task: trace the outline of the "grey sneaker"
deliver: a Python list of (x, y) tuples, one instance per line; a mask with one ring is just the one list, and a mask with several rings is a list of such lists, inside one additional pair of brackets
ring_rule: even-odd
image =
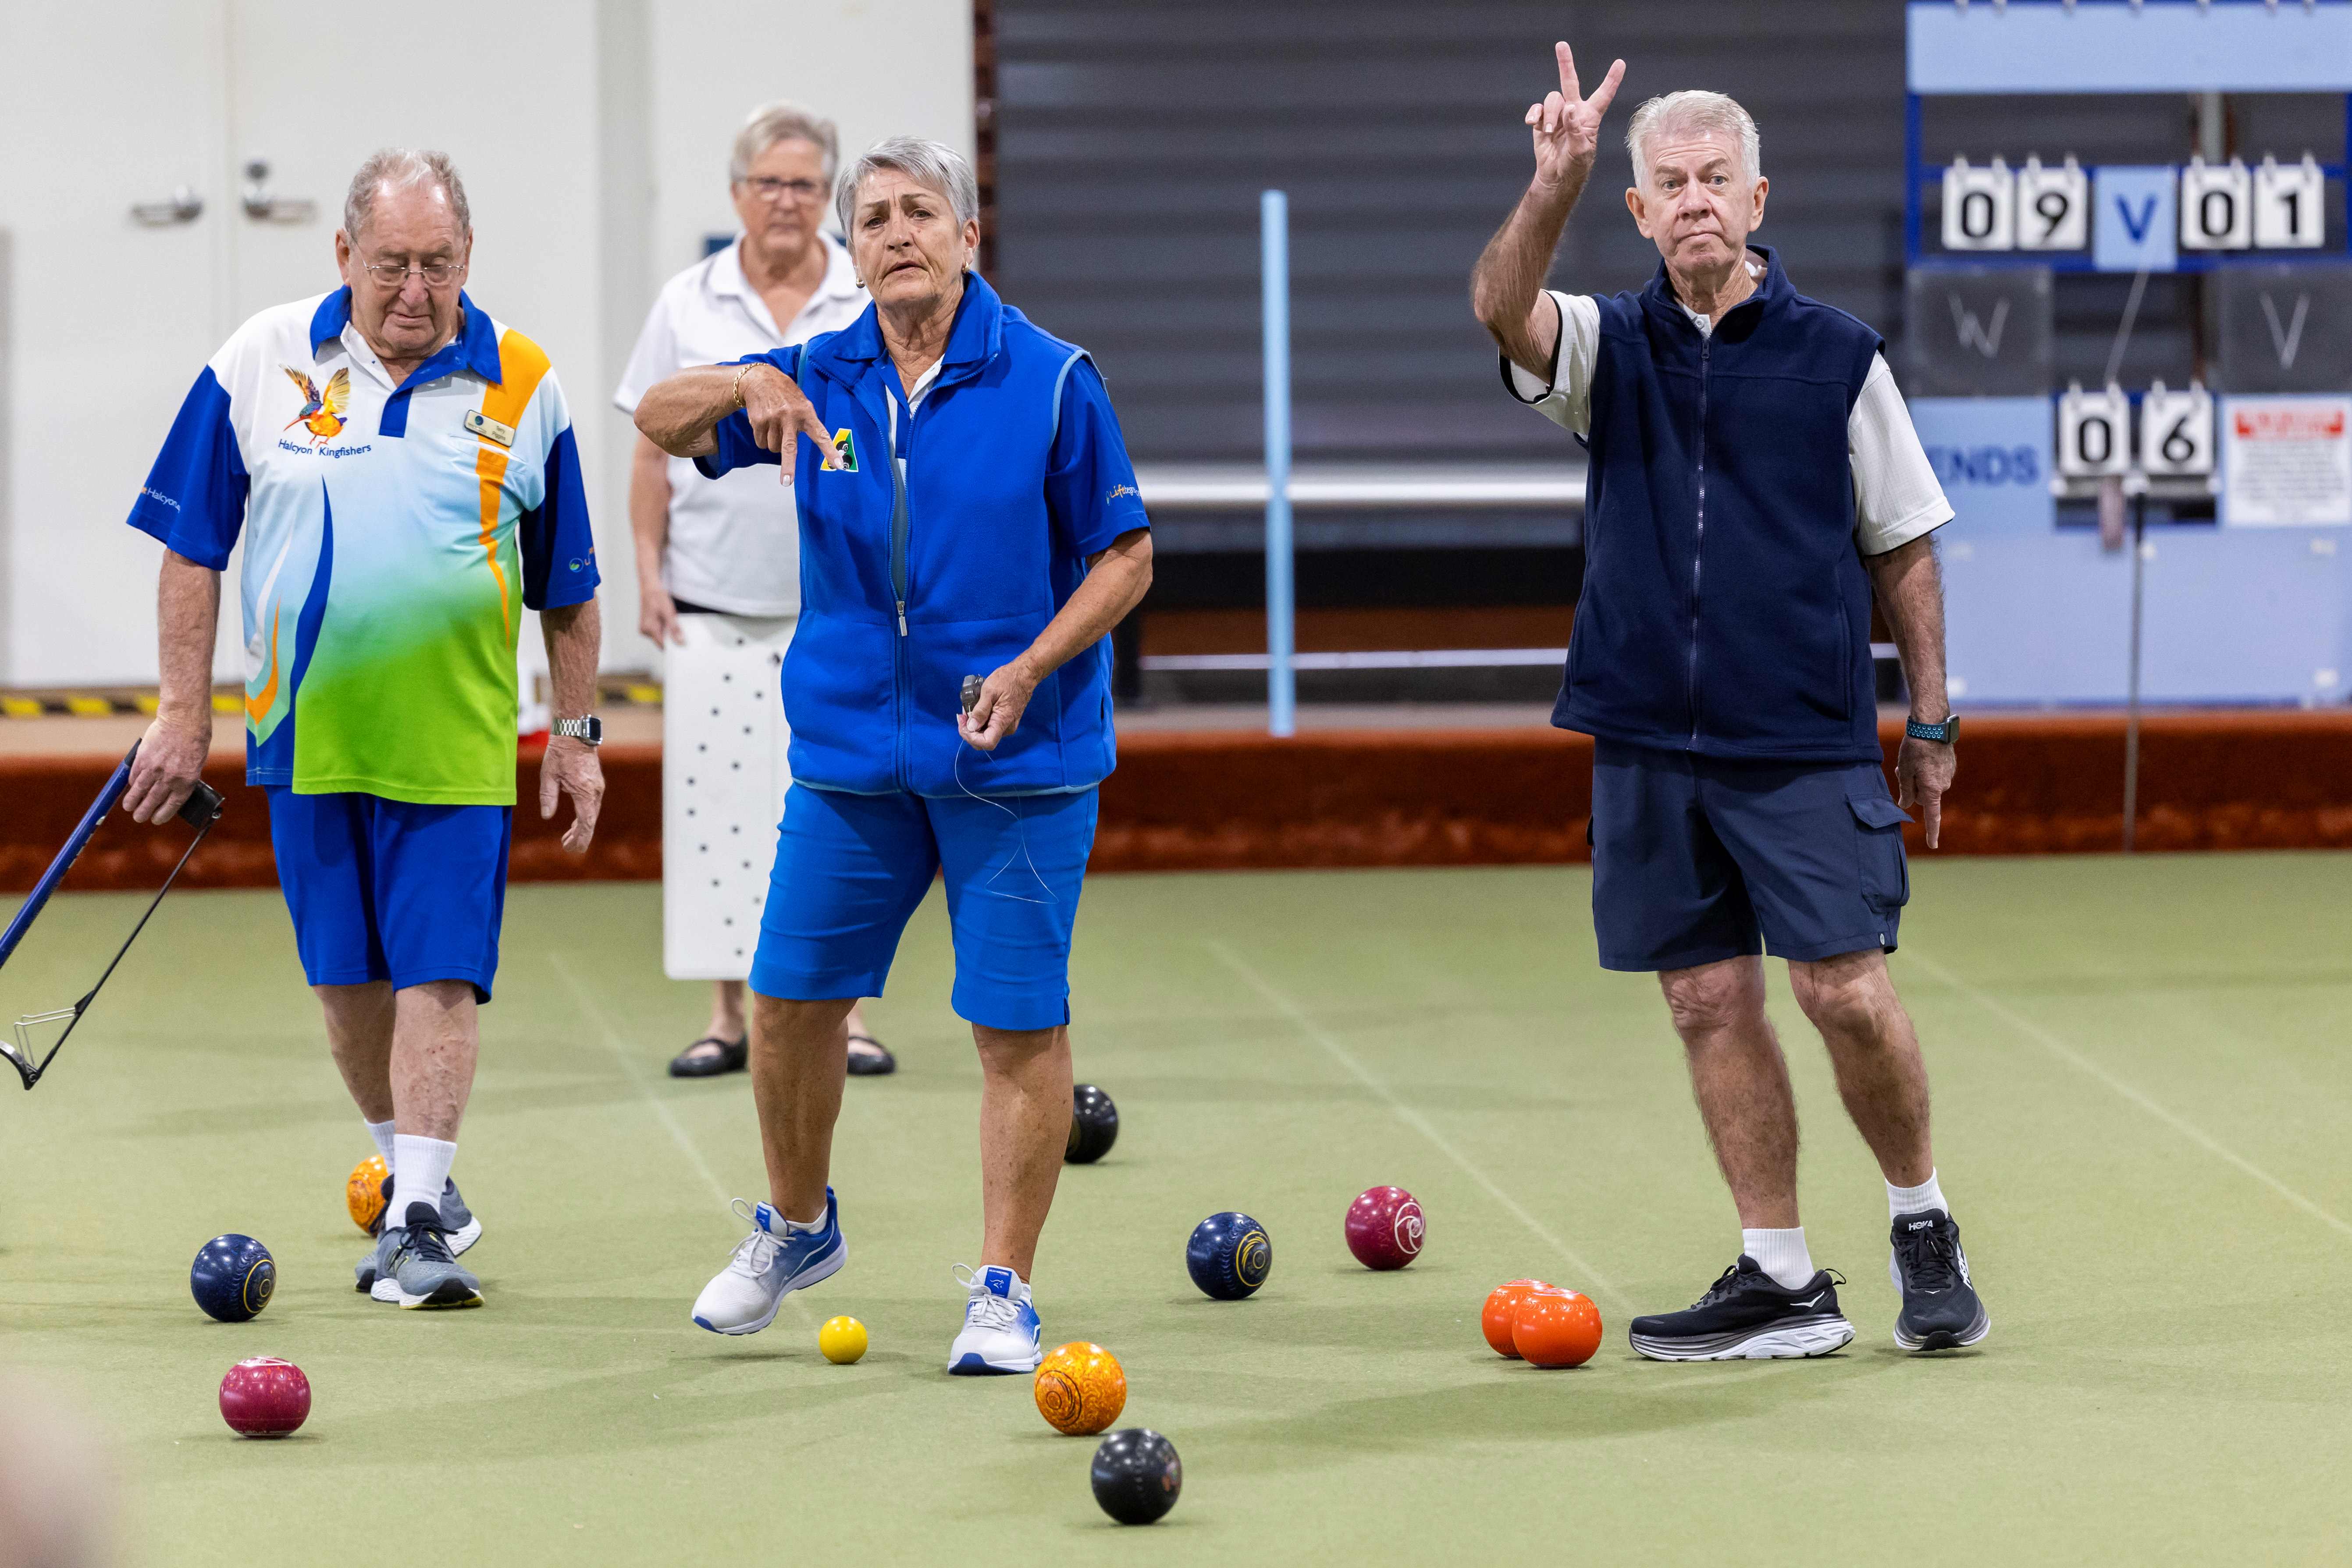
[(376, 1240), (355, 1268), (355, 1290), (363, 1293), (372, 1293), (378, 1279), (387, 1274), (398, 1231), (386, 1232), (380, 1224), (375, 1227)]
[[(439, 1205), (450, 1250), (453, 1256), (461, 1256), (478, 1241), (482, 1232), (481, 1223), (465, 1203), (452, 1178), (446, 1181)], [(385, 1219), (391, 1215), (394, 1177), (386, 1176), (381, 1189), (384, 1205), (370, 1233), (381, 1237)], [(373, 1280), (372, 1275), (359, 1289), (367, 1289)], [(368, 1264), (361, 1265), (362, 1273), (368, 1271)]]
[(376, 1276), (370, 1291), (372, 1299), (408, 1308), (449, 1309), (475, 1307), (483, 1303), (478, 1279), (456, 1263), (436, 1206), (420, 1202), (410, 1205), (406, 1225), (385, 1230), (374, 1259)]

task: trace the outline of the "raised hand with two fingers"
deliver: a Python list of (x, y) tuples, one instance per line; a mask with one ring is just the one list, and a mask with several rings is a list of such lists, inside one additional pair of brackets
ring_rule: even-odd
[(1554, 44), (1559, 87), (1527, 110), (1523, 121), (1530, 128), (1538, 184), (1560, 184), (1574, 176), (1580, 183), (1598, 153), (1601, 123), (1615, 95), (1625, 68), (1622, 58), (1613, 61), (1601, 85), (1587, 98), (1581, 92), (1570, 47), (1564, 41)]

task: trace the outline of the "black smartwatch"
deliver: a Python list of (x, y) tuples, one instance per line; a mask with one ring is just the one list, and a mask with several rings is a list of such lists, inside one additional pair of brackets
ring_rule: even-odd
[(582, 741), (593, 748), (602, 745), (603, 729), (600, 717), (593, 714), (582, 718), (558, 720), (551, 725), (551, 734)]
[(1956, 714), (1951, 714), (1939, 723), (1926, 723), (1914, 717), (1906, 718), (1906, 733), (1909, 737), (1948, 744), (1955, 744), (1959, 719)]

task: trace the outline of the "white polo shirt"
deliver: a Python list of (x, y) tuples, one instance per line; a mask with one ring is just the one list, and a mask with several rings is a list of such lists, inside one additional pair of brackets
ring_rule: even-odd
[[(667, 462), (670, 497), (664, 580), (673, 597), (709, 608), (750, 616), (795, 616), (800, 604), (797, 519), (793, 489), (761, 470), (740, 469), (715, 482), (700, 477), (690, 459), (672, 458)], [(830, 235), (819, 234), (828, 258), (824, 278), (798, 314), (782, 330), (741, 268), (740, 240), (677, 274), (665, 285), (646, 320), (614, 401), (632, 416), (650, 387), (684, 368), (729, 363), (847, 327), (865, 310), (868, 296), (857, 283), (846, 250)]]
[[(1937, 528), (1955, 516), (1919, 439), (1883, 353), (1874, 357), (1849, 420), (1849, 454), (1856, 500), (1856, 546), (1864, 557), (1885, 553)], [(1600, 341), (1599, 310), (1592, 298), (1547, 290), (1559, 310), (1559, 344), (1550, 384), (1504, 358), (1505, 374), (1513, 395), (1580, 438), (1590, 435), (1591, 391)], [(1685, 311), (1704, 334), (1712, 331), (1712, 321), (1685, 306)]]

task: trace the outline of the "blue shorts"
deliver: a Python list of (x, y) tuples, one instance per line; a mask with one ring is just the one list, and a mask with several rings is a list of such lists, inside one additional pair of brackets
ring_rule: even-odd
[(1600, 740), (1596, 742), (1592, 798), (1593, 911), (1601, 966), (1621, 971), (1669, 971), (1769, 951), (1775, 957), (1809, 962), (1873, 948), (1893, 952), (1909, 884), (1901, 828), (1910, 819), (1894, 804), (1879, 764), (1732, 762)]
[(749, 985), (759, 995), (806, 1001), (879, 995), (906, 923), (942, 869), (956, 963), (952, 1006), (968, 1022), (1003, 1030), (1042, 1030), (1068, 1023), (1068, 962), (1077, 906), (1097, 825), (1097, 792), (987, 798), (859, 795), (793, 785), (789, 790)]
[(508, 864), (511, 807), (478, 805), (418, 805), (355, 793), (299, 795), (284, 785), (267, 788), (273, 849), (306, 977), (312, 985), (390, 982), (397, 989), (440, 979), (471, 982), (478, 1003), (488, 1003), (497, 963)]

